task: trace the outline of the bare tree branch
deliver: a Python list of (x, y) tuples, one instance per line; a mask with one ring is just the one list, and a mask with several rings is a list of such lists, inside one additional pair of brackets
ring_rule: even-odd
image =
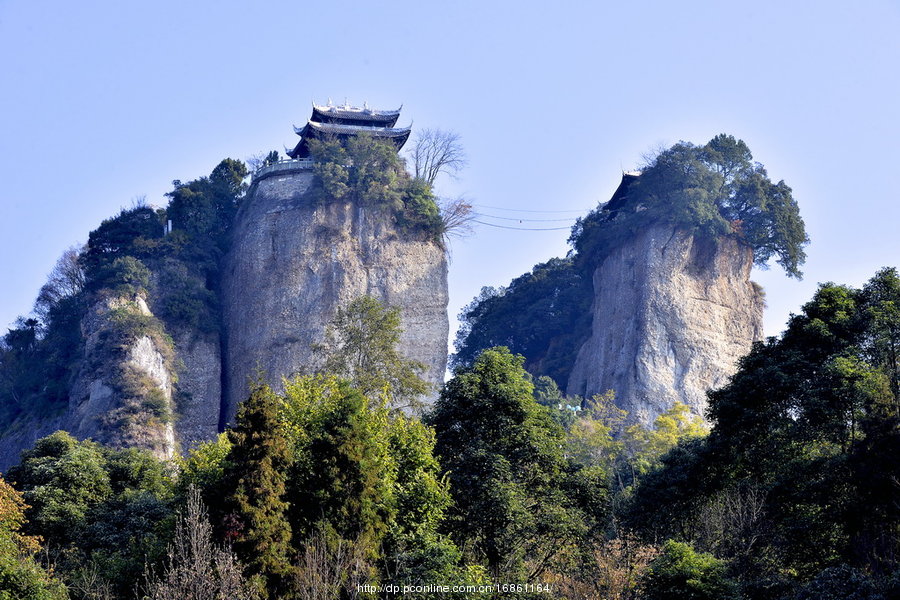
[(459, 135), (451, 131), (445, 131), (437, 129), (425, 129), (418, 132), (410, 152), (413, 163), (415, 178), (424, 180), (431, 186), (441, 172), (445, 173), (453, 177), (466, 165), (465, 153), (461, 144)]

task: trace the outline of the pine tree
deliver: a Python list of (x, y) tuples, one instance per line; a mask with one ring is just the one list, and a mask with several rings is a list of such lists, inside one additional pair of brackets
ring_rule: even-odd
[(286, 586), (291, 568), (289, 558), (291, 531), (286, 515), (288, 504), (285, 499), (286, 470), (290, 463), (289, 447), (278, 426), (277, 414), (279, 399), (268, 386), (258, 385), (239, 409), (234, 427), (228, 433), (232, 446), (226, 478), (231, 484), (232, 493), (228, 502), (232, 512), (230, 525), (236, 551), (248, 566), (249, 572), (261, 576), (271, 597), (279, 597)]

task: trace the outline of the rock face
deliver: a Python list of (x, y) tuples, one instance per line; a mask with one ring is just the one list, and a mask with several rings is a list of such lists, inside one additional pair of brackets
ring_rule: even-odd
[[(424, 375), (437, 391), (443, 380), (447, 358), (448, 318), (447, 262), (443, 249), (431, 241), (401, 233), (386, 212), (345, 202), (326, 202), (316, 207), (306, 194), (312, 181), (311, 171), (279, 173), (254, 183), (235, 221), (232, 251), (225, 262), (220, 299), (224, 315), (224, 345), (218, 333), (181, 326), (166, 326), (150, 312), (160, 298), (139, 295), (106, 297), (89, 308), (82, 319), (83, 353), (69, 385), (69, 405), (54, 416), (24, 417), (0, 435), (0, 470), (18, 461), (20, 451), (57, 429), (114, 446), (146, 448), (161, 458), (169, 458), (215, 436), (233, 417), (238, 403), (247, 397), (248, 381), (263, 372), (277, 388), (282, 377), (319, 366), (313, 345), (322, 342), (326, 325), (338, 308), (365, 294), (402, 310), (401, 353), (428, 366)], [(163, 291), (167, 280), (155, 275), (154, 289)]]
[(174, 377), (168, 350), (156, 339), (148, 335), (138, 335), (121, 347), (118, 332), (122, 327), (121, 322), (130, 317), (139, 318), (152, 316), (143, 296), (113, 297), (101, 300), (89, 309), (82, 321), (82, 334), (85, 340), (84, 355), (80, 369), (70, 388), (68, 412), (64, 429), (79, 438), (89, 438), (114, 446), (140, 447), (150, 450), (160, 458), (171, 458), (176, 452), (175, 432), (171, 420), (162, 416), (173, 412)]
[(763, 302), (762, 294), (749, 279), (752, 262), (752, 252), (732, 239), (704, 240), (670, 226), (656, 225), (649, 228), (615, 250), (598, 266), (593, 275), (594, 291), (592, 334), (579, 351), (567, 388), (568, 393), (586, 397), (612, 389), (616, 392), (617, 404), (643, 423), (648, 424), (677, 401), (687, 404), (695, 414), (703, 415), (706, 404), (706, 391), (723, 385), (736, 370), (738, 359), (749, 351), (753, 341), (761, 339)]
[(444, 251), (433, 242), (403, 235), (381, 209), (361, 207), (349, 202), (327, 202), (315, 205), (306, 194), (313, 180), (311, 171), (273, 175), (255, 182), (237, 217), (232, 247), (224, 269), (223, 300), (226, 337), (225, 378), (225, 413), (230, 421), (238, 403), (247, 397), (249, 379), (261, 373), (278, 389), (282, 377), (314, 368), (319, 364), (312, 345), (322, 342), (325, 328), (336, 309), (366, 294), (401, 309), (402, 331), (400, 352), (427, 365), (426, 379), (436, 387), (442, 383), (447, 359), (448, 317), (447, 263)]
[(194, 447), (199, 443), (213, 439), (219, 431), (221, 404), (221, 354), (219, 336), (187, 330), (181, 330), (173, 334), (176, 357), (177, 378), (175, 401), (176, 418), (175, 429), (182, 451)]

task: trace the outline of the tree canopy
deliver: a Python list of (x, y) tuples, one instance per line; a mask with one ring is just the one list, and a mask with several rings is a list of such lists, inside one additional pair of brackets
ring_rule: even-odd
[(809, 241), (791, 189), (783, 180), (775, 183), (770, 180), (763, 165), (754, 161), (750, 150), (743, 141), (722, 133), (703, 146), (680, 142), (656, 155), (627, 188), (625, 202), (605, 203), (575, 224), (570, 237), (581, 265), (590, 266), (598, 264), (611, 249), (636, 232), (655, 222), (674, 224), (705, 236), (733, 236), (752, 249), (755, 263), (761, 266), (773, 258), (792, 277), (801, 277), (800, 267), (805, 260), (804, 247)]
[(900, 422), (894, 379), (898, 364), (892, 350), (900, 339), (897, 314), (894, 309), (900, 299), (900, 285), (895, 269), (883, 269), (861, 289), (830, 283), (822, 285), (800, 314), (792, 316), (784, 335), (756, 344), (728, 385), (711, 393), (708, 415), (714, 426), (707, 439), (685, 442), (662, 458), (662, 468), (644, 477), (635, 490), (628, 522), (651, 538), (674, 537), (729, 560), (741, 573), (747, 589), (806, 586), (820, 591), (834, 584), (836, 572), (868, 573), (881, 578), (900, 569), (900, 521), (896, 483), (900, 477), (894, 456), (900, 449)]
[(525, 366), (531, 374), (550, 376), (560, 387), (565, 387), (578, 350), (590, 332), (592, 292), (591, 278), (576, 270), (571, 259), (555, 258), (534, 267), (532, 271), (516, 278), (508, 286), (499, 288), (483, 287), (481, 294), (464, 307), (459, 316), (461, 323), (455, 342), (456, 353), (451, 357), (451, 366), (470, 366), (481, 351), (496, 346), (504, 346), (526, 358)]

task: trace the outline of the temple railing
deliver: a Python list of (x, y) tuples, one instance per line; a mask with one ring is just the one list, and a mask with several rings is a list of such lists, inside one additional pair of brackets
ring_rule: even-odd
[(315, 162), (310, 158), (304, 158), (302, 159), (287, 159), (266, 165), (256, 170), (252, 176), (252, 181), (256, 181), (268, 176), (275, 174), (282, 173), (306, 171), (312, 171)]

